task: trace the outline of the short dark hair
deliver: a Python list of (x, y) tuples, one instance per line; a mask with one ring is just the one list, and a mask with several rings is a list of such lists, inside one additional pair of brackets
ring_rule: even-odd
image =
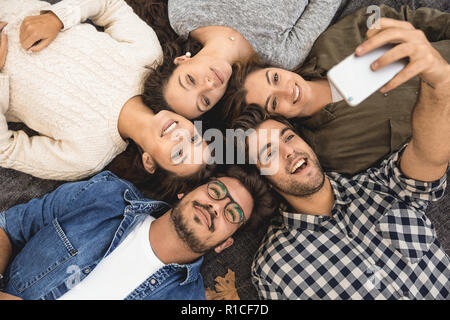
[[(291, 123), (284, 117), (280, 115), (271, 115), (264, 109), (260, 106), (256, 104), (249, 104), (242, 110), (240, 116), (235, 119), (232, 124), (232, 130), (242, 130), (245, 132), (252, 129), (256, 130), (262, 123), (268, 120), (273, 120), (281, 123), (285, 125), (297, 134), (297, 131)], [(240, 150), (245, 150), (246, 157), (246, 163), (250, 163), (249, 154), (248, 138), (246, 138), (244, 146), (239, 145), (240, 141), (236, 141), (235, 145), (235, 149)]]
[(253, 200), (253, 208), (250, 219), (246, 222), (245, 229), (248, 230), (255, 230), (260, 225), (262, 221), (271, 216), (275, 211), (278, 206), (278, 203), (266, 182), (262, 179), (258, 171), (255, 167), (246, 165), (223, 165), (217, 167), (215, 178), (226, 177), (234, 178), (240, 182), (250, 194)]

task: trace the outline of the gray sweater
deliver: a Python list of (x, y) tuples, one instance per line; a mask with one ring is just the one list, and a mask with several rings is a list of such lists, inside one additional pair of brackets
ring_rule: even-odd
[(303, 62), (317, 38), (328, 26), (340, 5), (341, 0), (215, 0), (168, 0), (168, 7), (169, 19), (172, 27), (179, 36), (187, 38), (190, 32), (200, 27), (214, 25), (221, 25), (231, 27), (240, 32), (250, 43), (258, 55), (267, 63), (287, 69), (293, 69)]

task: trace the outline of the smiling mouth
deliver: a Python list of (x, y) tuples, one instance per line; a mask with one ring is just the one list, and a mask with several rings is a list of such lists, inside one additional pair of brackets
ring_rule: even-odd
[(290, 172), (291, 174), (295, 174), (299, 173), (308, 166), (308, 159), (302, 157), (295, 161), (293, 166), (291, 168)]
[(178, 122), (173, 120), (169, 120), (164, 126), (161, 133), (161, 137), (162, 137), (167, 134), (171, 132), (175, 129), (178, 124)]
[(301, 89), (296, 83), (293, 90), (294, 99), (293, 104), (295, 104), (299, 101), (301, 100)]

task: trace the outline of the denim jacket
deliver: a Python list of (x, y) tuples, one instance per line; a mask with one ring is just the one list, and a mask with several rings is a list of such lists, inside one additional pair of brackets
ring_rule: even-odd
[[(0, 213), (0, 227), (7, 233), (13, 248), (13, 257), (4, 275), (6, 279), (4, 291), (25, 299), (57, 299), (86, 277), (97, 266), (99, 262), (115, 249), (134, 227), (149, 214), (157, 218), (170, 208), (167, 203), (145, 199), (132, 184), (120, 179), (107, 170), (86, 181), (68, 183), (39, 199), (34, 199), (25, 204), (19, 205)], [(130, 300), (169, 299), (205, 299), (203, 280), (200, 274), (200, 268), (203, 257), (191, 264), (182, 265), (176, 264), (169, 264), (158, 270), (125, 298)]]

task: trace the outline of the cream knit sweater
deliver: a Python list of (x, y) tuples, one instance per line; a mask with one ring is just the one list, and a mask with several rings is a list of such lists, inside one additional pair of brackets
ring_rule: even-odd
[[(121, 109), (128, 100), (142, 92), (142, 83), (149, 70), (144, 67), (159, 61), (162, 57), (161, 47), (154, 31), (136, 15), (123, 0), (64, 0), (52, 6), (45, 2), (33, 0), (0, 0), (0, 21), (9, 22), (4, 29), (8, 36), (8, 52), (5, 66), (0, 74), (0, 166), (19, 170), (40, 178), (60, 180), (75, 180), (97, 173), (128, 145), (120, 136), (118, 130), (118, 119)], [(50, 45), (38, 53), (27, 53), (21, 46), (19, 40), (20, 25), (24, 17), (38, 14), (45, 10), (52, 10), (64, 24), (64, 29)], [(22, 122), (40, 134), (29, 138), (25, 132), (8, 130), (7, 121)], [(99, 32), (90, 24), (80, 23), (90, 18), (96, 25), (105, 27), (105, 32)]]

